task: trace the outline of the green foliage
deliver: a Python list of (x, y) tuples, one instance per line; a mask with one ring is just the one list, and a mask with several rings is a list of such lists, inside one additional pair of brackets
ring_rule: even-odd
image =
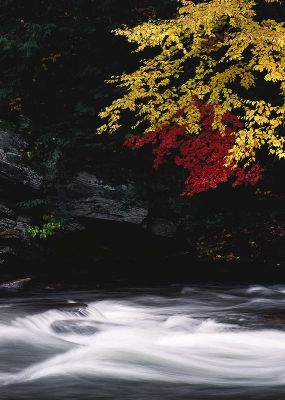
[(34, 238), (46, 239), (46, 238), (54, 235), (56, 231), (58, 231), (61, 227), (61, 223), (58, 221), (53, 220), (51, 221), (46, 223), (41, 226), (35, 226), (31, 227), (28, 231), (28, 235)]
[(31, 209), (39, 207), (43, 205), (45, 205), (45, 200), (41, 199), (33, 199), (29, 200), (17, 203), (17, 207), (18, 207), (22, 209)]

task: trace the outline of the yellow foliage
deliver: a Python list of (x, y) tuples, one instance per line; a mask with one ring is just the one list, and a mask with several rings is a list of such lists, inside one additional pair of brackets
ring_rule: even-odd
[[(109, 81), (125, 89), (125, 93), (99, 114), (106, 122), (98, 132), (115, 132), (121, 125), (121, 117), (126, 110), (134, 115), (133, 130), (142, 124), (146, 133), (170, 123), (186, 124), (189, 134), (199, 134), (199, 113), (193, 100), (197, 97), (212, 104), (215, 111), (214, 126), (223, 131), (222, 115), (228, 111), (241, 117), (245, 126), (236, 133), (236, 141), (226, 160), (229, 165), (242, 162), (248, 164), (255, 160), (256, 151), (266, 145), (270, 153), (284, 159), (285, 83), (285, 24), (272, 20), (257, 21), (256, 16), (256, 0), (211, 0), (198, 4), (188, 0), (183, 0), (177, 18), (172, 20), (148, 22), (130, 29), (126, 27), (115, 31), (115, 34), (124, 36), (130, 42), (136, 44), (138, 53), (148, 48), (154, 48), (156, 56), (142, 62), (140, 68), (131, 73), (125, 73), (118, 77), (114, 77)], [(272, 89), (271, 100), (265, 99), (269, 85)], [(186, 111), (182, 116), (177, 112), (182, 109)], [(264, 85), (264, 91), (260, 90), (261, 81)], [(279, 0), (265, 0), (270, 3)]]

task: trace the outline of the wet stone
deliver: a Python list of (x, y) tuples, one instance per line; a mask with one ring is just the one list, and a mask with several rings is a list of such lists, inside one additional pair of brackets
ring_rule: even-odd
[(89, 321), (71, 320), (57, 320), (59, 321), (54, 321), (51, 325), (51, 327), (55, 333), (60, 334), (71, 334), (88, 335), (92, 335), (100, 331), (100, 329), (96, 325)]

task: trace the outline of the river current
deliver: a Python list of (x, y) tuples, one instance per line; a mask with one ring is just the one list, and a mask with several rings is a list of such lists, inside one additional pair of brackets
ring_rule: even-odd
[(40, 291), (16, 293), (0, 292), (0, 399), (61, 399), (70, 400), (74, 399), (151, 400), (248, 399), (285, 399), (285, 286), (269, 286), (228, 287), (214, 286), (171, 287), (156, 289), (134, 289), (95, 291)]

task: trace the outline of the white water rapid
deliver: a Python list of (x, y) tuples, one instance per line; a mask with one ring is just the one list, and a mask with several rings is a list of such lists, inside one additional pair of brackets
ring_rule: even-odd
[(285, 286), (264, 287), (254, 286), (247, 288), (198, 287), (180, 289), (109, 292), (77, 292), (48, 295), (34, 294), (30, 297), (3, 297), (0, 301), (0, 398), (17, 400), (34, 398), (87, 399), (127, 399), (127, 393), (131, 394), (130, 398), (151, 400), (156, 398), (183, 399), (210, 398), (257, 399), (278, 399), (285, 387)]

